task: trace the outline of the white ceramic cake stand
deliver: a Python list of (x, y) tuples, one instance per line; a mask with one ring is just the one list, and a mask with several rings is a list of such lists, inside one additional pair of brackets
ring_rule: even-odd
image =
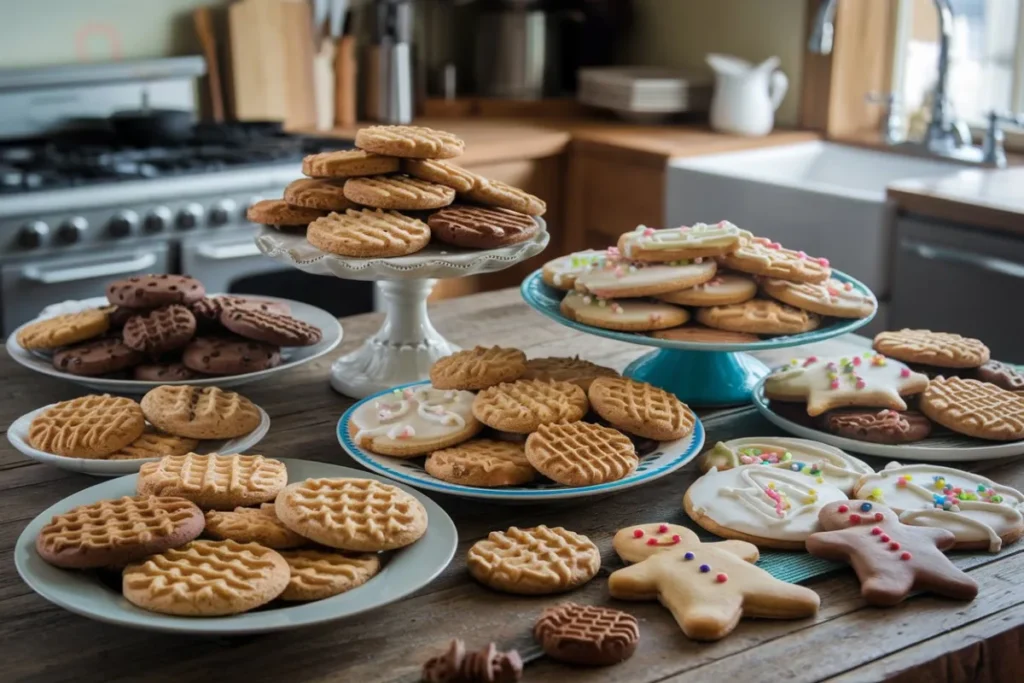
[(542, 252), (550, 240), (543, 219), (536, 218), (541, 228), (533, 239), (516, 245), (492, 250), (467, 250), (434, 243), (414, 255), (384, 259), (365, 259), (344, 257), (324, 252), (308, 243), (303, 235), (288, 234), (269, 227), (261, 228), (255, 242), (264, 255), (308, 273), (352, 280), (375, 281), (387, 316), (381, 328), (355, 351), (337, 359), (332, 366), (330, 384), (336, 391), (351, 397), (362, 398), (398, 385), (427, 379), (430, 366), (437, 360), (459, 350), (434, 328), (428, 316), (426, 301), (437, 280), (500, 271)]

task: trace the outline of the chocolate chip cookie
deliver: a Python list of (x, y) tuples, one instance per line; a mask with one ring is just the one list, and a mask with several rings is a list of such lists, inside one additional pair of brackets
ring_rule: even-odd
[(932, 430), (932, 422), (918, 411), (905, 411), (901, 412), (889, 409), (876, 410), (866, 409), (843, 409), (828, 412), (819, 419), (823, 428), (836, 435), (861, 441), (886, 444), (897, 444), (914, 442), (928, 437)]
[(183, 350), (182, 361), (187, 368), (201, 373), (216, 375), (233, 375), (259, 371), (275, 367), (281, 363), (279, 347), (242, 339), (210, 337), (200, 337), (191, 341)]
[(433, 236), (439, 240), (456, 246), (480, 249), (492, 249), (519, 243), (527, 240), (534, 236), (540, 227), (530, 216), (505, 209), (455, 205), (432, 214), (427, 221)]
[(1014, 367), (998, 361), (991, 360), (974, 370), (974, 378), (980, 381), (996, 385), (1005, 390), (1017, 392), (1024, 391), (1024, 374)]
[(137, 309), (146, 309), (175, 304), (189, 304), (204, 297), (205, 290), (201, 282), (191, 276), (164, 274), (148, 274), (115, 281), (107, 287), (107, 297), (111, 304)]
[(191, 380), (202, 375), (186, 367), (183, 363), (178, 362), (174, 363), (149, 363), (136, 366), (133, 370), (133, 379), (141, 381), (160, 382), (175, 382)]
[(123, 370), (135, 366), (144, 360), (144, 354), (125, 345), (121, 339), (111, 337), (86, 342), (62, 349), (55, 353), (52, 360), (54, 367), (58, 370), (80, 376), (98, 376)]
[(122, 333), (124, 344), (133, 349), (152, 355), (163, 353), (183, 347), (195, 336), (197, 323), (195, 317), (188, 307), (180, 305), (162, 307), (141, 315), (134, 316), (126, 322)]
[(289, 316), (242, 308), (228, 307), (221, 314), (220, 321), (229, 330), (245, 338), (279, 346), (308, 346), (318, 343), (322, 337), (321, 329)]

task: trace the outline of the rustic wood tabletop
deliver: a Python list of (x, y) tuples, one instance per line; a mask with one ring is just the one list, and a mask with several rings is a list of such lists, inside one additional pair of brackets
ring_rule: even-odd
[[(518, 648), (527, 661), (525, 681), (789, 681), (1005, 681), (1020, 680), (1024, 643), (1024, 541), (996, 553), (955, 558), (981, 586), (978, 598), (966, 604), (919, 594), (894, 609), (865, 607), (855, 575), (844, 570), (807, 582), (821, 597), (821, 609), (814, 619), (791, 621), (744, 620), (725, 640), (701, 644), (685, 638), (666, 609), (655, 602), (616, 603), (640, 619), (641, 641), (636, 656), (621, 665), (599, 669), (572, 669), (539, 656), (530, 631), (542, 608), (564, 600), (609, 605), (606, 576), (621, 564), (611, 549), (611, 537), (618, 528), (642, 522), (683, 520), (682, 495), (699, 472), (694, 465), (641, 488), (573, 504), (504, 506), (431, 495), (456, 521), (460, 537), (459, 552), (444, 573), (418, 594), (372, 613), (318, 627), (254, 637), (208, 640), (129, 630), (85, 619), (58, 608), (33, 593), (17, 575), (11, 553), (20, 531), (39, 511), (98, 480), (29, 461), (3, 441), (0, 451), (0, 629), (0, 681), (263, 681), (417, 681), (423, 661), (443, 651), (452, 637), (464, 638), (472, 648), (494, 641), (504, 648)], [(531, 598), (497, 594), (476, 583), (467, 575), (463, 557), (469, 546), (493, 530), (538, 524), (559, 525), (590, 536), (602, 550), (603, 569), (596, 579), (569, 595)], [(378, 314), (344, 319), (346, 343), (336, 353), (288, 373), (241, 389), (272, 416), (272, 429), (256, 451), (268, 456), (308, 459), (354, 466), (335, 440), (335, 422), (351, 401), (333, 392), (326, 383), (330, 361), (353, 348), (379, 326)], [(516, 346), (532, 357), (573, 354), (620, 369), (646, 349), (578, 333), (542, 318), (522, 303), (517, 290), (506, 290), (439, 303), (431, 311), (436, 326), (455, 343)], [(39, 376), (18, 366), (4, 354), (0, 361), (0, 423), (5, 429), (27, 410), (85, 393), (76, 385)], [(750, 407), (701, 412), (709, 444), (729, 438), (779, 433)], [(1003, 460), (965, 465), (1003, 484), (1024, 489), (1024, 461)], [(808, 353), (823, 355), (866, 344), (862, 338), (850, 336), (804, 349), (758, 354), (769, 363)], [(876, 469), (886, 463), (867, 458)]]

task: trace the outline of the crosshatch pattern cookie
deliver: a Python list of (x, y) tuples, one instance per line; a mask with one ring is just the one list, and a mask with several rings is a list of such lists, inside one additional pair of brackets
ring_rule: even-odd
[(432, 159), (447, 159), (461, 155), (464, 150), (465, 144), (461, 139), (450, 133), (425, 127), (409, 126), (372, 126), (358, 130), (354, 143), (358, 148), (378, 154), (394, 157)]
[(430, 230), (426, 223), (393, 211), (364, 209), (360, 210), (350, 209), (343, 213), (333, 213), (310, 224), (306, 239), (314, 246), (324, 251), (344, 256), (366, 258), (391, 257), (408, 255), (421, 250), (429, 243)]
[(145, 309), (176, 304), (190, 304), (205, 297), (205, 289), (201, 282), (189, 275), (148, 274), (115, 281), (107, 286), (107, 298), (111, 304), (128, 308)]
[(97, 376), (121, 371), (134, 366), (144, 360), (145, 354), (128, 347), (120, 338), (110, 337), (84, 342), (58, 350), (54, 353), (52, 361), (55, 368), (68, 373), (81, 376)]
[(682, 438), (693, 430), (696, 419), (691, 410), (673, 395), (649, 384), (625, 378), (599, 378), (592, 383), (588, 394), (593, 409), (612, 425), (632, 434), (660, 441), (667, 441)]
[(568, 486), (588, 486), (620, 480), (635, 471), (639, 463), (632, 441), (617, 430), (582, 421), (540, 425), (527, 439), (525, 448), (526, 458), (533, 467), (553, 481)]
[(581, 359), (577, 357), (552, 357), (531, 359), (526, 362), (526, 371), (521, 378), (528, 379), (563, 381), (574, 383), (586, 391), (592, 382), (599, 377), (619, 377), (620, 375), (616, 370)]
[(281, 362), (279, 347), (253, 341), (213, 337), (198, 337), (188, 344), (182, 352), (182, 363), (190, 369), (203, 374), (218, 375), (233, 375), (260, 371), (278, 366)]
[(478, 207), (465, 205), (454, 205), (431, 215), (427, 221), (433, 235), (440, 241), (460, 247), (480, 249), (493, 249), (520, 243), (533, 237), (540, 228), (533, 218), (516, 212), (503, 209)]
[(350, 208), (355, 208), (355, 204), (344, 196), (344, 180), (327, 178), (306, 178), (293, 181), (284, 190), (283, 199), (289, 206), (315, 210), (319, 212), (330, 211), (343, 211)]
[(531, 528), (510, 527), (507, 531), (493, 531), (485, 539), (478, 541), (469, 549), (466, 561), (470, 574), (478, 581), (496, 590), (515, 594), (534, 595), (566, 592), (587, 583), (596, 575), (600, 567), (600, 554), (595, 544), (586, 536), (558, 527), (541, 526)]
[(377, 554), (346, 555), (341, 553), (314, 549), (299, 549), (280, 552), (290, 568), (290, 578), (287, 588), (280, 594), (280, 599), (287, 601), (310, 601), (323, 599), (349, 591), (362, 585), (378, 573), (381, 564)]
[(264, 225), (292, 227), (304, 227), (314, 220), (325, 215), (324, 210), (292, 205), (282, 199), (267, 199), (255, 203), (247, 209), (246, 218), (250, 222)]
[(390, 395), (382, 395), (378, 400), (363, 403), (354, 411), (350, 420), (350, 431), (354, 443), (373, 452), (396, 457), (414, 457), (459, 444), (473, 437), (482, 429), (482, 424), (472, 415), (473, 394), (467, 391), (443, 390), (431, 387), (420, 386), (394, 390)]
[(68, 457), (96, 459), (118, 451), (132, 443), (143, 434), (145, 423), (142, 411), (137, 403), (131, 399), (106, 395), (90, 395), (55, 404), (35, 417), (29, 425), (28, 442), (32, 447), (45, 452)]
[(856, 289), (851, 283), (831, 279), (819, 284), (803, 282), (794, 282), (772, 278), (766, 278), (761, 281), (761, 288), (765, 293), (783, 303), (821, 315), (845, 318), (865, 318), (873, 313), (876, 305), (873, 297)]
[(282, 462), (257, 455), (188, 454), (180, 456), (167, 456), (156, 462), (145, 463), (139, 470), (137, 489), (139, 495), (164, 495), (179, 496), (192, 501), (204, 509), (226, 510), (272, 501), (287, 483), (287, 472)]
[(991, 384), (970, 379), (938, 377), (930, 381), (921, 398), (920, 405), (921, 411), (929, 418), (955, 432), (988, 440), (1009, 441), (1024, 439), (1024, 397)]
[(899, 331), (889, 331), (880, 333), (875, 337), (873, 346), (879, 352), (905, 362), (918, 363), (947, 368), (977, 368), (991, 359), (989, 349), (979, 340), (965, 337), (955, 334), (918, 330), (904, 329)]
[(464, 198), (483, 205), (501, 208), (533, 216), (542, 216), (546, 211), (546, 203), (539, 198), (523, 190), (495, 180), (480, 178), (471, 191), (464, 193)]
[(322, 331), (315, 326), (287, 315), (242, 308), (228, 307), (220, 316), (221, 323), (229, 330), (245, 338), (277, 346), (307, 346), (319, 343), (322, 338)]
[(264, 503), (258, 508), (238, 507), (231, 511), (221, 511), (211, 510), (206, 513), (206, 534), (220, 540), (231, 540), (241, 543), (256, 543), (272, 549), (283, 549), (299, 547), (307, 543), (307, 539), (287, 528), (277, 517), (273, 503)]
[(156, 355), (183, 347), (192, 339), (196, 331), (196, 320), (190, 309), (182, 305), (169, 305), (132, 317), (125, 323), (122, 334), (124, 344), (132, 349), (152, 355)]
[(199, 441), (195, 439), (171, 435), (159, 432), (151, 427), (147, 426), (146, 431), (137, 439), (127, 446), (104, 458), (108, 460), (132, 460), (148, 458), (161, 457), (168, 455), (183, 455), (192, 451), (198, 446)]
[(326, 152), (306, 156), (303, 160), (303, 174), (315, 178), (344, 178), (392, 173), (398, 171), (400, 159), (375, 154), (359, 149)]
[(404, 210), (422, 210), (442, 208), (451, 204), (455, 197), (455, 191), (449, 187), (402, 175), (392, 176), (375, 176), (354, 178), (347, 181), (344, 188), (345, 197), (357, 204), (381, 209)]
[(126, 599), (142, 609), (171, 615), (201, 617), (223, 616), (245, 612), (270, 602), (284, 591), (289, 581), (290, 571), (283, 557), (275, 551), (254, 543), (240, 544), (233, 541), (214, 541), (200, 540), (152, 556), (142, 562), (127, 566), (123, 573), (123, 594)]
[(431, 384), (438, 389), (480, 390), (505, 382), (514, 381), (522, 376), (526, 368), (526, 355), (518, 349), (495, 346), (489, 347), (477, 346), (472, 349), (463, 350), (438, 360), (430, 369)]
[(196, 505), (182, 498), (168, 497), (125, 497), (117, 499), (103, 500), (91, 504), (79, 506), (56, 516), (41, 530), (36, 540), (36, 548), (40, 556), (49, 563), (60, 567), (78, 569), (109, 567), (118, 567), (187, 543), (198, 536), (203, 530), (202, 512)]
[(526, 457), (523, 444), (489, 439), (475, 439), (453, 447), (435, 451), (426, 459), (425, 468), (427, 473), (441, 480), (465, 486), (484, 487), (515, 486), (530, 482), (535, 478), (536, 472)]
[(504, 383), (485, 389), (478, 393), (473, 403), (473, 414), (482, 423), (500, 431), (520, 433), (534, 432), (540, 425), (552, 422), (573, 421), (580, 420), (588, 410), (587, 394), (577, 385), (567, 382), (532, 380), (520, 380), (510, 383)]
[(396, 487), (373, 480), (348, 478), (322, 478), (307, 480), (289, 485), (276, 497), (275, 510), (280, 520), (295, 532), (325, 546), (356, 552), (376, 552), (400, 548), (415, 542), (425, 533), (427, 526), (427, 511), (416, 498)]
[(473, 189), (479, 180), (479, 176), (454, 164), (444, 161), (406, 158), (401, 160), (401, 170), (405, 173), (419, 179), (447, 186), (461, 193), (466, 193)]
[(151, 424), (168, 433), (197, 439), (227, 439), (239, 437), (249, 433), (258, 427), (262, 420), (259, 411), (251, 401), (237, 393), (209, 386), (199, 387), (184, 385), (164, 385), (151, 390), (141, 400), (142, 411)]
[(544, 610), (534, 627), (534, 637), (547, 655), (559, 661), (590, 666), (606, 666), (624, 661), (633, 655), (639, 640), (639, 626), (635, 617), (620, 610), (603, 607), (570, 603), (564, 603)]
[(57, 348), (96, 337), (106, 332), (110, 325), (108, 312), (97, 308), (58, 316), (33, 323), (21, 329), (17, 335), (17, 342), (22, 348), (30, 350), (43, 350)]
[(696, 312), (697, 321), (709, 327), (734, 332), (772, 335), (797, 334), (817, 329), (821, 323), (821, 318), (815, 314), (770, 300), (762, 299), (754, 299), (741, 304), (700, 308)]

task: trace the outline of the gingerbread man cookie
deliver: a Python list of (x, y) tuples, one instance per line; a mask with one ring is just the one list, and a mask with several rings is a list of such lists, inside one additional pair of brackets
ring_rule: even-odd
[(869, 604), (887, 606), (898, 604), (913, 591), (927, 591), (955, 599), (972, 600), (978, 593), (978, 584), (955, 566), (942, 552), (955, 544), (955, 534), (943, 529), (903, 525), (891, 509), (876, 503), (850, 500), (831, 503), (819, 512), (819, 522), (824, 531), (813, 534), (807, 539), (807, 551), (812, 555), (851, 564), (862, 584), (862, 595)]
[(648, 600), (656, 598), (670, 610), (686, 636), (695, 640), (718, 640), (729, 634), (736, 626), (741, 617), (792, 619), (811, 617), (818, 611), (820, 597), (810, 589), (781, 581), (753, 564), (759, 557), (757, 548), (749, 543), (732, 540), (703, 544), (694, 533), (685, 527), (663, 523), (651, 523), (621, 529), (614, 537), (613, 547), (622, 560), (634, 564), (614, 572), (609, 578), (609, 593), (614, 598), (628, 600)]

